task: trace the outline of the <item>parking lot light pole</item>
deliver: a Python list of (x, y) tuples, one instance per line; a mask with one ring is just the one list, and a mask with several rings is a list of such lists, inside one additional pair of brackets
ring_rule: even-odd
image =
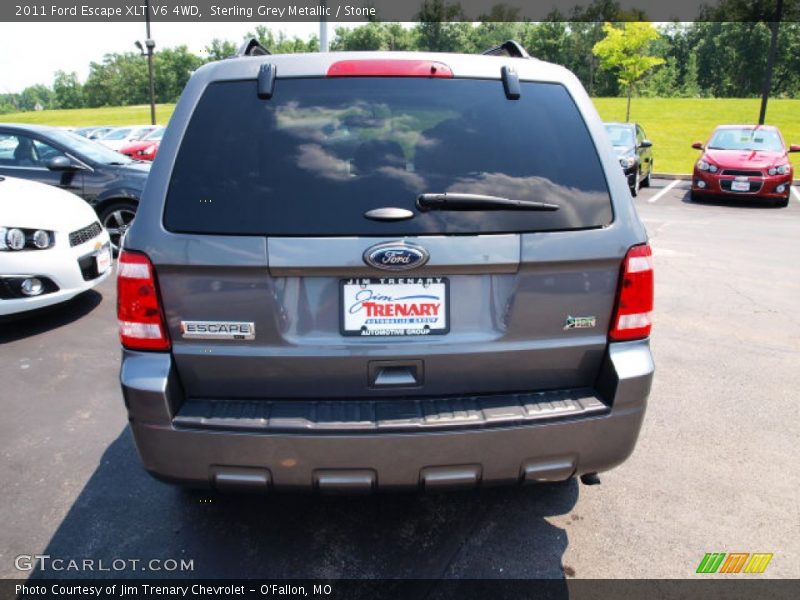
[(153, 60), (153, 54), (155, 43), (151, 37), (150, 26), (150, 13), (149, 0), (145, 0), (146, 14), (146, 37), (145, 44), (147, 51), (148, 70), (151, 122), (152, 126), (156, 124), (155, 94), (154, 87)]
[(149, 98), (150, 100), (151, 124), (156, 125), (155, 102), (154, 85), (152, 61), (153, 55), (153, 49), (156, 43), (151, 39), (147, 39), (145, 43), (147, 51), (138, 40), (135, 42), (135, 46), (139, 49), (141, 56), (146, 56), (148, 60)]
[(777, 0), (774, 20), (769, 24), (771, 31), (771, 38), (768, 53), (766, 71), (764, 79), (759, 117), (759, 125), (763, 125), (765, 121), (768, 100), (771, 90), (771, 85), (777, 49), (779, 27), (782, 16), (783, 0)]
[(325, 10), (327, 6), (327, 0), (321, 0), (320, 5), (323, 9), (320, 21), (319, 52), (328, 52), (329, 48), (328, 35), (327, 18), (325, 14)]

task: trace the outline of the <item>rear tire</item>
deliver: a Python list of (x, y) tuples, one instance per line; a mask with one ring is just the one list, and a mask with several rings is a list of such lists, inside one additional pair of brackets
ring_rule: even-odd
[(122, 239), (128, 228), (132, 225), (136, 211), (136, 204), (124, 201), (115, 202), (103, 208), (99, 216), (101, 224), (109, 233), (111, 240), (111, 245), (114, 256), (118, 255)]
[(641, 187), (649, 188), (651, 185), (651, 178), (653, 166), (651, 161), (650, 166), (646, 178), (642, 180), (641, 185)]
[(639, 177), (639, 173), (637, 172), (634, 177), (634, 185), (630, 188), (632, 197), (636, 197), (638, 194), (640, 187)]

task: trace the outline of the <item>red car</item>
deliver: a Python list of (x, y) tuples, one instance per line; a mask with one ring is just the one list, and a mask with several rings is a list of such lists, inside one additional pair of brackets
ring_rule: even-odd
[(691, 191), (692, 200), (717, 198), (743, 197), (771, 200), (777, 206), (784, 207), (788, 205), (793, 172), (787, 153), (800, 151), (800, 145), (793, 144), (787, 148), (782, 136), (777, 127), (761, 125), (723, 125), (716, 128), (707, 144), (696, 142), (691, 147), (704, 151), (694, 168)]
[(133, 159), (138, 160), (143, 160), (152, 161), (157, 154), (159, 145), (166, 128), (160, 128), (155, 130), (143, 138), (120, 149), (119, 151)]

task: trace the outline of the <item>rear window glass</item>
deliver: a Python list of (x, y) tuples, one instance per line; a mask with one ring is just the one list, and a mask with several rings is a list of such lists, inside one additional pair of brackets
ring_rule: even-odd
[[(596, 150), (580, 114), (563, 85), (523, 82), (520, 100), (507, 100), (500, 81), (392, 78), (311, 78), (277, 80), (271, 100), (258, 99), (255, 81), (220, 82), (209, 85), (194, 111), (175, 161), (165, 209), (165, 226), (174, 232), (292, 236), (463, 234), (538, 231), (600, 227), (612, 221), (610, 196)], [(473, 193), (559, 204), (560, 210), (550, 212), (490, 211), (418, 211), (414, 204), (419, 193)], [(380, 222), (367, 219), (363, 213), (382, 206), (410, 209), (416, 216), (406, 221)]]

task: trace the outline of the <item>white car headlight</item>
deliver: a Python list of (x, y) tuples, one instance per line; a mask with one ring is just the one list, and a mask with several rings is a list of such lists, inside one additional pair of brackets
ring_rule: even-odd
[(20, 250), (24, 248), (25, 244), (25, 234), (20, 228), (12, 228), (7, 230), (5, 238), (7, 247), (11, 250)]
[(42, 230), (36, 230), (33, 235), (33, 242), (37, 249), (43, 249), (47, 248), (50, 244), (51, 238), (50, 234), (46, 231)]
[(0, 227), (0, 251), (13, 251), (37, 249), (47, 249), (53, 245), (54, 235), (53, 231), (26, 229), (15, 227)]
[(635, 157), (621, 157), (619, 160), (622, 167), (628, 169), (626, 168), (630, 168), (634, 166), (636, 161)]

